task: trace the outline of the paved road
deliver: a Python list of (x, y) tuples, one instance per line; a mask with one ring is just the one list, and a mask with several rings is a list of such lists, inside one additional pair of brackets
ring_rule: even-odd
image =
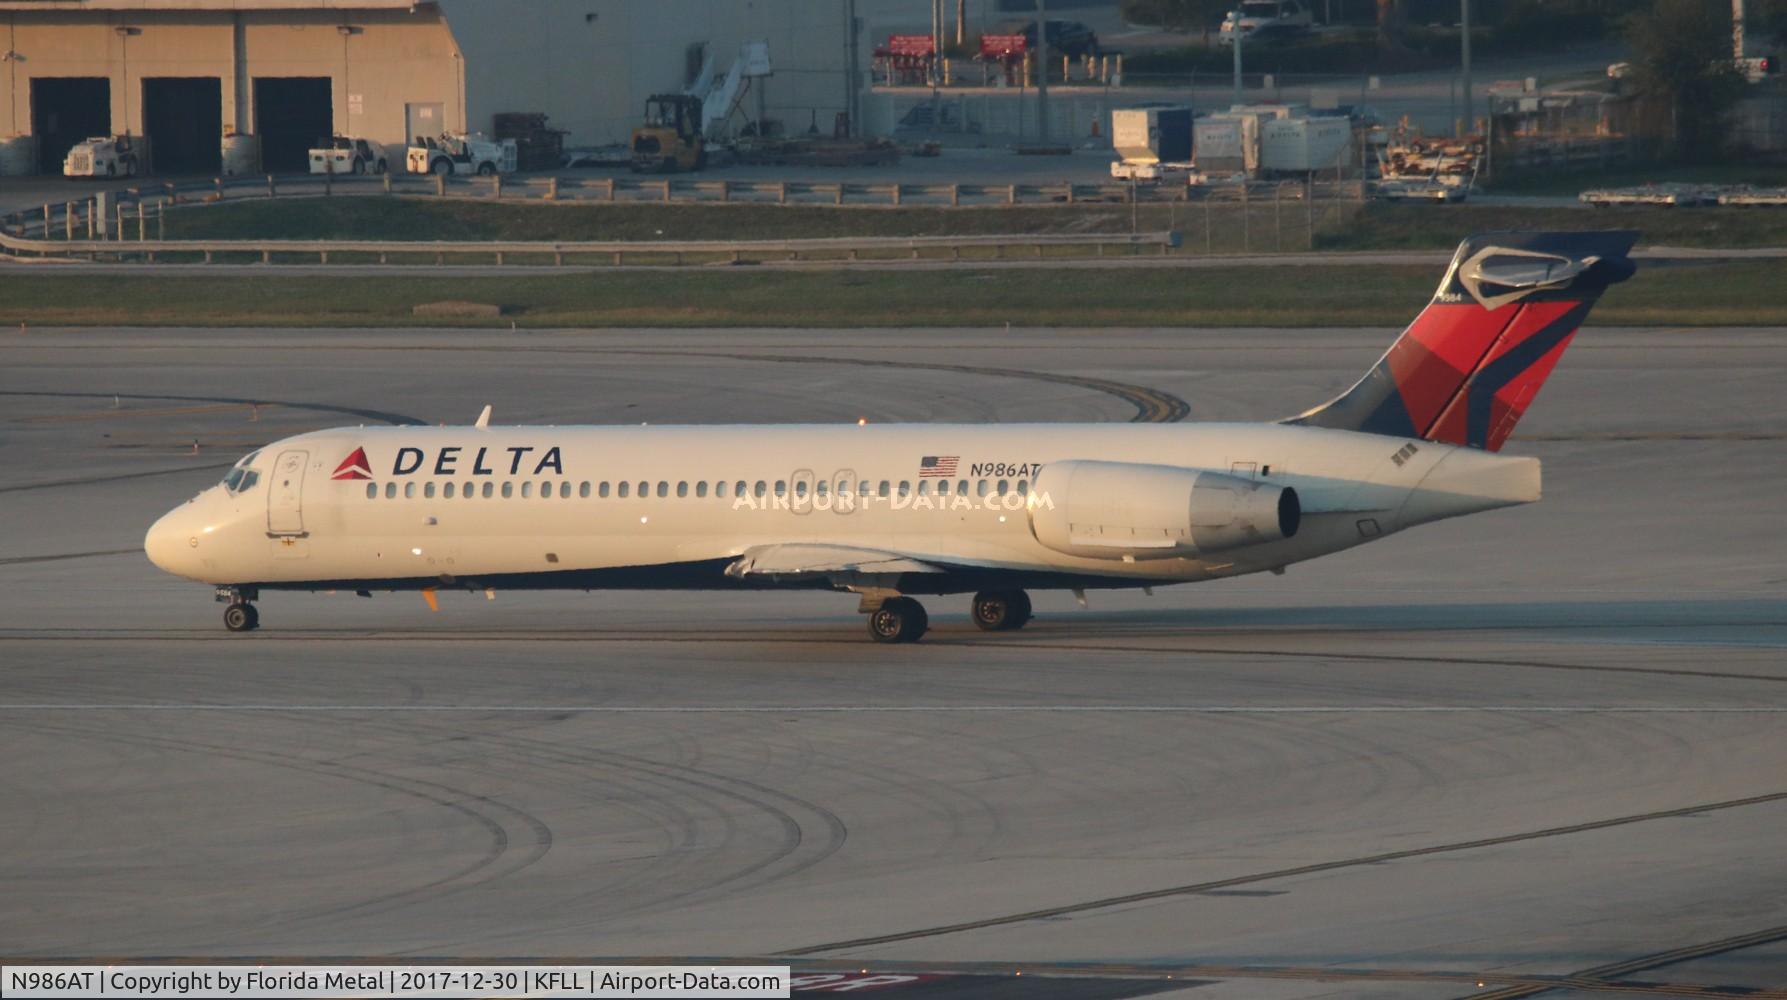
[[(501, 421), (1128, 420), (1134, 408), (1117, 395), (1020, 371), (1147, 385), (1189, 401), (1194, 419), (1276, 418), (1341, 389), (1381, 352), (1390, 330), (464, 332), (44, 331), (0, 341), (1, 663), (0, 951), (8, 955), (779, 956), (814, 974), (959, 974), (888, 987), (888, 994), (1257, 997), (1493, 995), (1470, 976), (1542, 985), (1587, 969), (1606, 980), (1776, 987), (1787, 975), (1782, 825), (1787, 819), (1787, 538), (1778, 529), (1787, 330), (1593, 330), (1581, 335), (1510, 449), (1546, 460), (1543, 503), (1423, 529), (1272, 577), (1134, 595), (1040, 596), (1034, 627), (1013, 635), (979, 634), (955, 601), (933, 601), (934, 633), (914, 648), (868, 645), (850, 599), (831, 595), (572, 594), (445, 598), (434, 615), (416, 597), (270, 596), (261, 633), (226, 635), (205, 590), (158, 575), (136, 550), (145, 525), (260, 442), (305, 428), (363, 422), (468, 420), (488, 401)], [(1011, 986), (1069, 962), (1101, 963), (1100, 977)], [(862, 359), (1005, 369), (1002, 374), (837, 363)]]

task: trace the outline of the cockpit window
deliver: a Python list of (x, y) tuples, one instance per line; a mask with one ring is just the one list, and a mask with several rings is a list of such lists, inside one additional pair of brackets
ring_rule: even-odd
[(259, 473), (249, 468), (259, 454), (258, 450), (241, 459), (222, 480), (223, 484), (230, 493), (241, 493), (250, 490), (258, 483)]

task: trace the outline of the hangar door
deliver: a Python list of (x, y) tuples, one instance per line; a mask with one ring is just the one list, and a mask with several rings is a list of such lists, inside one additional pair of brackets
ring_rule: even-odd
[(142, 80), (144, 132), (149, 139), (154, 171), (161, 174), (214, 173), (221, 167), (222, 95), (220, 77), (161, 77)]
[(262, 166), (268, 173), (308, 171), (308, 150), (317, 140), (333, 135), (332, 83), (329, 77), (258, 77), (253, 80), (255, 133), (260, 138)]
[(64, 158), (73, 145), (87, 137), (111, 135), (111, 108), (110, 81), (103, 77), (37, 77), (32, 79), (30, 88), (32, 131), (37, 140), (39, 171), (60, 175)]

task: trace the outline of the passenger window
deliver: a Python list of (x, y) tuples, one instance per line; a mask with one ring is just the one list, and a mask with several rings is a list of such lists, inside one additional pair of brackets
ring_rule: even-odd
[(1016, 491), (1019, 496), (1027, 496), (1028, 492), (1028, 484), (1026, 480), (1017, 480)]
[(746, 481), (741, 480), (734, 483), (734, 496), (746, 496)]
[(660, 499), (668, 496), (668, 481), (659, 481), (657, 484), (657, 490), (656, 494)]
[(815, 486), (816, 496), (823, 498), (829, 495), (829, 481), (818, 481)]
[(708, 484), (706, 480), (696, 482), (696, 494), (697, 498), (703, 498), (707, 496), (708, 492)]
[(860, 497), (866, 497), (872, 495), (870, 492), (870, 481), (860, 481), (858, 484), (858, 490), (857, 495)]
[(1001, 479), (997, 482), (996, 491), (996, 495), (1004, 495), (1008, 493), (1010, 484), (1008, 480)]
[(794, 488), (796, 497), (804, 499), (808, 493), (808, 483), (804, 480), (795, 481)]
[(938, 496), (943, 497), (950, 495), (950, 482), (947, 480), (940, 480), (937, 484), (936, 491)]
[(552, 482), (548, 481), (544, 481), (540, 483), (540, 497), (550, 499), (554, 493), (554, 486)]
[(443, 485), (443, 498), (451, 498), (455, 497), (456, 485), (454, 482), (449, 481)]
[(631, 483), (623, 481), (618, 484), (618, 496), (621, 498), (627, 498), (630, 494), (630, 489)]
[(416, 484), (413, 482), (409, 482), (404, 485), (404, 494), (405, 498), (414, 498), (416, 494)]
[(395, 483), (387, 483), (385, 487), (385, 494), (386, 498), (395, 498), (397, 487)]
[(766, 481), (759, 480), (754, 483), (753, 490), (754, 497), (763, 498), (766, 494)]
[(898, 486), (899, 496), (904, 497), (910, 496), (911, 492), (911, 486), (910, 481), (900, 481)]
[(579, 498), (589, 498), (591, 495), (591, 484), (587, 481), (582, 481), (579, 486)]
[(532, 495), (532, 481), (528, 482), (522, 482), (521, 487), (520, 494), (522, 498), (530, 498)]
[(598, 491), (599, 498), (608, 498), (610, 495), (610, 483), (607, 481), (603, 481), (599, 484)]
[[(561, 499), (566, 499), (570, 498), (571, 492), (571, 485), (569, 481), (560, 482), (559, 491), (559, 495)], [(583, 495), (588, 496), (588, 485), (586, 482), (583, 486)]]
[(926, 480), (920, 480), (917, 489), (917, 495), (922, 496), (930, 496), (930, 482)]
[(890, 481), (883, 480), (878, 483), (877, 495), (883, 498), (890, 496)]
[(469, 499), (474, 496), (475, 488), (475, 484), (470, 481), (466, 481), (463, 485), (461, 493), (463, 497)]
[(488, 481), (482, 483), (481, 494), (483, 498), (491, 498), (493, 495), (494, 484)]
[(377, 483), (368, 483), (366, 489), (366, 497), (369, 499), (375, 499), (378, 494)]
[(434, 498), (436, 491), (436, 484), (431, 481), (424, 485), (423, 494), (425, 498)]
[(982, 479), (977, 481), (976, 486), (976, 492), (977, 496), (984, 497), (988, 495), (989, 491), (989, 480)]
[(676, 489), (676, 493), (679, 498), (686, 498), (688, 495), (688, 483), (685, 481), (679, 481)]
[(642, 499), (649, 497), (650, 485), (648, 482), (642, 481), (637, 484), (637, 496)]
[(970, 491), (969, 481), (965, 480), (959, 480), (956, 489), (957, 496), (968, 496)]
[(509, 481), (504, 481), (501, 486), (501, 496), (506, 499), (513, 497), (513, 482)]
[(785, 497), (787, 494), (787, 481), (779, 480), (775, 482), (775, 495), (778, 497)]

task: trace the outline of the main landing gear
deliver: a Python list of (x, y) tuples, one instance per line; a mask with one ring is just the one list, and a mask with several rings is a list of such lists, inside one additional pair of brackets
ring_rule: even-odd
[(1021, 590), (1004, 591), (981, 591), (974, 596), (971, 606), (971, 614), (976, 625), (983, 630), (990, 631), (1012, 630), (1022, 628), (1032, 618), (1032, 606), (1027, 593)]
[(922, 605), (914, 599), (906, 597), (890, 597), (868, 613), (868, 631), (875, 641), (886, 643), (917, 642), (928, 628), (928, 616)]
[[(894, 596), (885, 599), (868, 613), (868, 630), (874, 640), (885, 643), (917, 642), (928, 630), (928, 615), (920, 603), (910, 597)], [(978, 627), (987, 631), (998, 631), (1022, 628), (1032, 618), (1032, 607), (1028, 595), (1022, 590), (983, 591), (975, 594), (970, 607), (972, 617)]]
[(236, 632), (251, 631), (259, 627), (259, 612), (251, 602), (258, 598), (258, 592), (251, 588), (217, 588), (216, 597), (217, 602), (227, 604), (224, 614), (224, 624), (229, 631)]

